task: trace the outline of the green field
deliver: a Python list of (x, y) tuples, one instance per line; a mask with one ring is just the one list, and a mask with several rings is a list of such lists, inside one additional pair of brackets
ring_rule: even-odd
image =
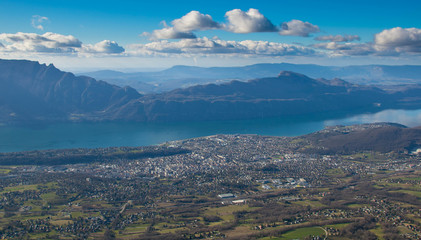
[(296, 201), (293, 203), (303, 206), (309, 206), (313, 208), (318, 208), (326, 206), (319, 201), (309, 200), (305, 200), (303, 201)]
[(303, 239), (310, 236), (316, 236), (325, 237), (326, 235), (324, 230), (320, 227), (304, 227), (306, 228), (301, 228), (290, 231), (285, 233), (280, 237), (266, 237), (261, 239), (264, 240), (284, 240), (299, 239)]
[(335, 224), (329, 225), (325, 225), (324, 228), (328, 227), (338, 229), (342, 229), (350, 224), (348, 223), (342, 223), (340, 224)]
[(397, 191), (390, 191), (393, 192), (397, 192), (404, 193), (415, 196), (419, 198), (421, 198), (421, 192), (419, 191), (403, 190), (399, 190)]
[(371, 229), (370, 231), (376, 235), (379, 239), (380, 240), (384, 239), (383, 238), (383, 234), (384, 236), (383, 230), (380, 225), (377, 225), (375, 229)]
[(6, 168), (8, 169), (4, 169), (0, 168), (0, 174), (9, 174), (11, 171), (11, 169)]
[(17, 191), (22, 192), (26, 190), (37, 190), (37, 187), (40, 185), (17, 185), (19, 186), (8, 187), (4, 188), (4, 189), (0, 194), (11, 192), (13, 192)]
[(212, 215), (220, 217), (223, 221), (227, 222), (232, 221), (234, 220), (234, 216), (233, 213), (238, 211), (245, 210), (251, 210), (251, 208), (247, 205), (226, 205), (228, 206), (224, 206), (216, 208), (212, 208), (208, 209), (205, 211), (205, 215)]

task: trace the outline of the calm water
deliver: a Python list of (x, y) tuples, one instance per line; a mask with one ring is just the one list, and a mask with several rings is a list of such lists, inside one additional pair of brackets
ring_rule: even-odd
[(88, 148), (118, 146), (137, 146), (158, 144), (166, 141), (184, 139), (217, 134), (231, 134), (235, 133), (283, 136), (295, 136), (305, 134), (323, 129), (325, 126), (380, 122), (396, 122), (410, 127), (421, 125), (421, 109), (419, 110), (387, 110), (372, 114), (365, 114), (337, 119), (323, 120), (293, 119), (272, 118), (268, 119), (224, 121), (178, 123), (77, 123), (56, 124), (45, 126), (18, 127), (0, 126), (0, 152), (7, 152), (43, 149), (76, 148)]

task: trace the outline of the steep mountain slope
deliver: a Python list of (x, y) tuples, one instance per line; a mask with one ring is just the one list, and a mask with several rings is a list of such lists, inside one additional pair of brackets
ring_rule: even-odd
[(2, 121), (20, 121), (47, 120), (68, 119), (74, 117), (78, 114), (90, 114), (96, 111), (103, 111), (111, 107), (117, 107), (122, 105), (133, 99), (139, 98), (141, 95), (130, 87), (122, 88), (100, 81), (87, 77), (76, 77), (71, 73), (60, 71), (52, 65), (46, 66), (36, 62), (21, 60), (0, 60), (0, 116)]

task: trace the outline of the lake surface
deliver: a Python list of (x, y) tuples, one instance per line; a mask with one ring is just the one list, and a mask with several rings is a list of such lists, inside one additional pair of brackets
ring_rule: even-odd
[(355, 115), (337, 119), (320, 120), (302, 119), (298, 118), (292, 119), (275, 118), (247, 120), (199, 122), (167, 123), (65, 123), (27, 127), (5, 126), (0, 126), (0, 152), (8, 152), (47, 149), (80, 148), (89, 148), (119, 146), (141, 146), (159, 144), (167, 141), (184, 139), (217, 134), (254, 134), (278, 136), (297, 136), (320, 130), (327, 126), (338, 125), (346, 125), (379, 122), (395, 122), (411, 127), (421, 125), (421, 109), (419, 110), (387, 110), (376, 113)]

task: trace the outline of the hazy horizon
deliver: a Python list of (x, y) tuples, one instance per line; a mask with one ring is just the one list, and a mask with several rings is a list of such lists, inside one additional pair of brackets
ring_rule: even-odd
[(47, 65), (52, 64), (56, 67), (62, 71), (73, 72), (71, 73), (77, 74), (91, 72), (101, 71), (105, 71), (109, 70), (112, 71), (116, 71), (124, 73), (149, 72), (156, 72), (166, 70), (174, 67), (181, 66), (192, 67), (209, 68), (232, 67), (243, 67), (261, 64), (283, 64), (306, 65), (314, 65), (328, 67), (338, 67), (361, 66), (375, 66), (379, 65), (384, 66), (421, 66), (421, 64), (403, 64), (405, 63), (388, 64), (374, 63), (370, 64), (360, 63), (344, 65), (340, 64), (329, 64), (307, 63), (279, 62), (258, 62), (250, 64), (239, 64), (227, 65), (219, 64), (214, 65), (202, 66), (183, 64), (177, 64), (171, 65), (167, 67), (121, 67), (96, 67), (62, 67), (58, 65), (53, 62), (45, 62), (37, 60), (25, 59), (16, 59), (0, 58), (0, 59), (5, 60), (27, 60), (39, 62), (41, 64), (45, 64)]

